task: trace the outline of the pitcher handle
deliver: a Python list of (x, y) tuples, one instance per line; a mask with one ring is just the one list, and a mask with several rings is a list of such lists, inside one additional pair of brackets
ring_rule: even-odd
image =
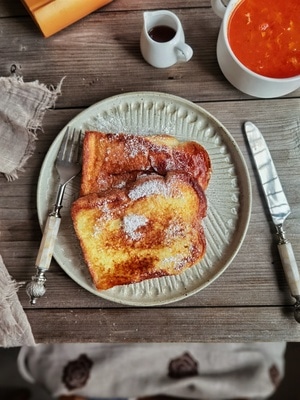
[(190, 60), (192, 58), (193, 54), (193, 50), (190, 46), (185, 43), (179, 43), (176, 45), (177, 55), (177, 60), (180, 62), (186, 62)]
[(225, 14), (226, 8), (229, 2), (228, 0), (211, 0), (211, 6), (215, 14), (219, 17), (223, 19), (223, 18)]

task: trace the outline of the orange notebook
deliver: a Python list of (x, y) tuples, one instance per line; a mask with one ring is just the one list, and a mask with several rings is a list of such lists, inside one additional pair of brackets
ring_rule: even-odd
[(54, 34), (82, 18), (101, 7), (111, 2), (113, 0), (21, 0), (24, 5), (31, 15), (45, 37), (48, 37)]

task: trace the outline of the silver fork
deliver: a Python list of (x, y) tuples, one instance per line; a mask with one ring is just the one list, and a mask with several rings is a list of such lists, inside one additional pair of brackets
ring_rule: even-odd
[(36, 269), (36, 273), (26, 287), (26, 291), (30, 299), (32, 305), (36, 304), (36, 300), (44, 295), (46, 291), (45, 286), (46, 281), (45, 272), (49, 269), (57, 236), (59, 230), (61, 219), (60, 211), (62, 207), (63, 198), (66, 186), (81, 170), (80, 155), (80, 141), (81, 133), (67, 127), (67, 129), (58, 152), (55, 164), (56, 169), (59, 175), (59, 186), (54, 207), (51, 213), (48, 215), (35, 265)]

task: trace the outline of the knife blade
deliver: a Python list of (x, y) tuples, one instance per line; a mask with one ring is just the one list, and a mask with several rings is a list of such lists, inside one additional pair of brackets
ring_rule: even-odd
[(283, 228), (283, 223), (290, 214), (291, 210), (284, 192), (274, 164), (270, 152), (263, 136), (258, 128), (252, 122), (248, 121), (244, 123), (244, 127), (250, 150), (252, 155), (263, 191), (278, 238), (277, 245), (281, 261), (289, 287), (291, 294), (296, 300), (294, 307), (294, 314), (296, 321), (300, 323), (300, 277), (298, 268), (291, 243), (286, 237)]

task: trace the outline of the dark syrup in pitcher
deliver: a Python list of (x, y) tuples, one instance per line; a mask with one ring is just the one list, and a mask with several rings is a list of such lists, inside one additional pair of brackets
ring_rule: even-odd
[(151, 38), (155, 41), (160, 43), (167, 42), (174, 38), (176, 31), (171, 27), (164, 25), (157, 25), (149, 30), (148, 33)]

